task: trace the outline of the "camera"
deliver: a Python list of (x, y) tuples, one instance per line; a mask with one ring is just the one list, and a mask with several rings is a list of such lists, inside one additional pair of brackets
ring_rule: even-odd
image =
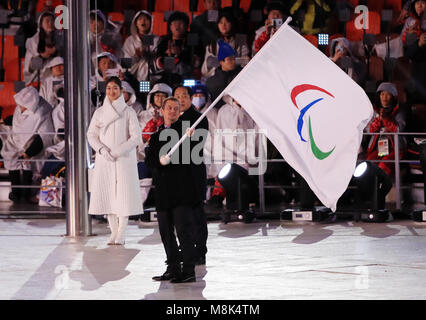
[(283, 19), (272, 19), (273, 23), (273, 27), (278, 29), (283, 23)]

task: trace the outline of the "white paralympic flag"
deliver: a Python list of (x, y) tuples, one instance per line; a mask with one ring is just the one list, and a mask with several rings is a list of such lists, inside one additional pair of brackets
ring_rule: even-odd
[(338, 200), (347, 188), (354, 172), (363, 131), (373, 114), (372, 105), (363, 89), (325, 55), (285, 23), (274, 35), (223, 92), (233, 97), (246, 110), (261, 129), (265, 129), (268, 137), (285, 159), (306, 181), (322, 203), (334, 212)]

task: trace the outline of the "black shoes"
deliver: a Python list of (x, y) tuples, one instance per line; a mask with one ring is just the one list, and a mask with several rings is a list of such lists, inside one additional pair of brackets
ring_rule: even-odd
[(163, 275), (159, 276), (155, 276), (151, 278), (155, 281), (166, 281), (171, 280), (177, 277), (176, 276), (174, 273), (166, 271)]
[(186, 274), (188, 275), (183, 274), (179, 276), (172, 279), (171, 280), (170, 282), (173, 283), (185, 283), (196, 282), (196, 278), (195, 274)]

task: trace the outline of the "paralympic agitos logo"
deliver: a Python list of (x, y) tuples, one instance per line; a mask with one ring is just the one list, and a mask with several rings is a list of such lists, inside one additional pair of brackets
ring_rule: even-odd
[[(320, 150), (316, 143), (313, 134), (311, 118), (309, 115), (308, 120), (309, 140), (312, 152), (317, 159), (323, 160), (330, 156), (334, 152), (335, 147), (331, 150), (327, 152)], [(294, 105), (298, 109), (300, 109), (296, 102), (296, 97), (300, 94), (308, 90), (314, 90), (322, 92), (328, 95), (333, 98), (335, 98), (332, 94), (324, 89), (314, 85), (307, 84), (303, 84), (297, 86), (292, 89), (291, 94), (291, 99)], [(299, 136), (302, 142), (307, 142), (302, 135), (302, 131), (304, 124), (304, 117), (307, 111), (325, 98), (320, 98), (311, 102), (300, 110), (300, 113), (297, 124), (297, 128)]]

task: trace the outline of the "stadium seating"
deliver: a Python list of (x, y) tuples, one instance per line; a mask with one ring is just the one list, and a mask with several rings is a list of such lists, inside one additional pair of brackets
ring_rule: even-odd
[[(368, 27), (369, 28), (364, 31), (368, 34), (373, 34), (375, 35), (380, 34), (381, 25), (381, 18), (379, 13), (371, 11), (370, 11), (366, 14), (368, 14), (368, 21), (369, 19)], [(364, 33), (363, 29), (357, 29), (355, 25), (355, 22), (356, 18), (354, 18), (346, 23), (346, 36), (348, 40), (355, 41), (362, 41)]]

